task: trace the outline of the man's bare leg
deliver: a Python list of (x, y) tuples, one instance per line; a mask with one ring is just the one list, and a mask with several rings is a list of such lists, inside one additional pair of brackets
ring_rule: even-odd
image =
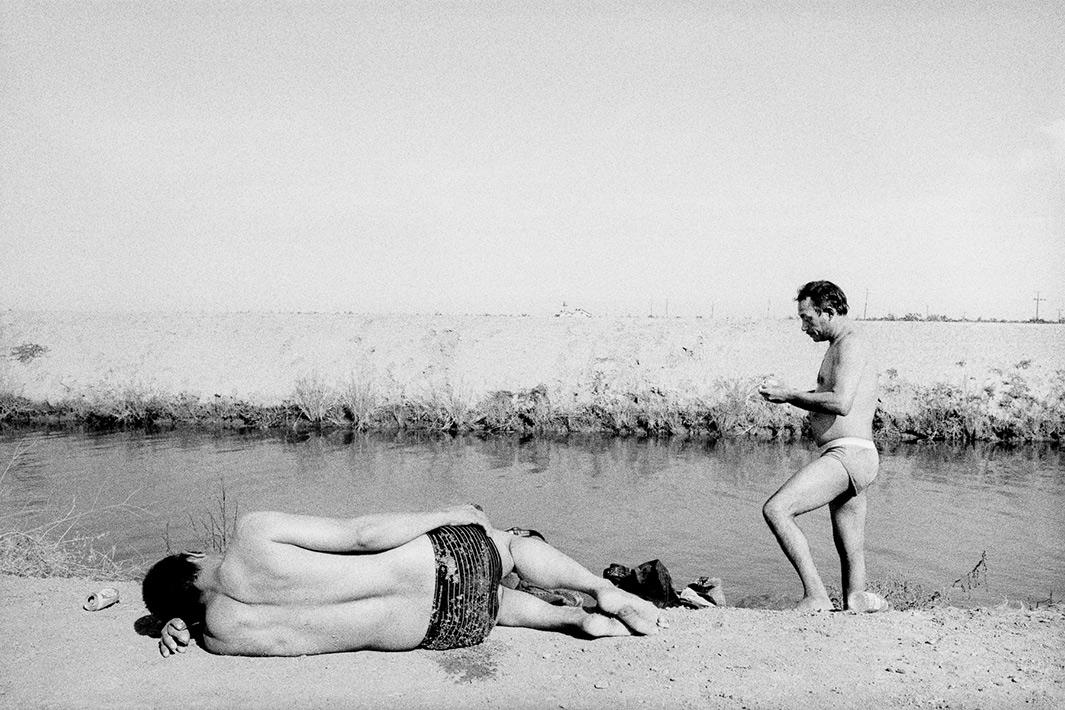
[(864, 553), (864, 533), (866, 513), (866, 497), (864, 492), (856, 495), (848, 491), (829, 504), (833, 529), (833, 538), (840, 560), (843, 604), (849, 606), (847, 601), (851, 593), (865, 591), (866, 573)]
[(547, 630), (570, 631), (580, 632), (590, 637), (625, 636), (632, 636), (632, 630), (618, 619), (600, 614), (590, 613), (579, 607), (555, 606), (522, 591), (501, 587), (502, 597), (497, 621), (499, 625)]
[(864, 537), (867, 503), (864, 491), (858, 494), (845, 493), (830, 504), (833, 527), (833, 537), (840, 557), (843, 586), (843, 603), (845, 609), (862, 612), (875, 612), (890, 609), (890, 604), (879, 595), (866, 591), (866, 573), (864, 551)]
[(848, 490), (851, 482), (840, 461), (828, 458), (818, 458), (795, 473), (764, 505), (763, 514), (782, 549), (800, 577), (805, 593), (796, 608), (801, 611), (830, 611), (833, 607), (821, 578), (814, 564), (807, 539), (795, 521), (797, 516), (826, 505)]
[(608, 580), (597, 576), (571, 558), (539, 539), (518, 537), (507, 533), (494, 532), (493, 537), (503, 558), (503, 570), (506, 574), (511, 566), (527, 583), (546, 588), (566, 588), (584, 592), (594, 597), (601, 611), (618, 619), (633, 632), (640, 634), (655, 634), (658, 629), (659, 610), (652, 604), (616, 587)]

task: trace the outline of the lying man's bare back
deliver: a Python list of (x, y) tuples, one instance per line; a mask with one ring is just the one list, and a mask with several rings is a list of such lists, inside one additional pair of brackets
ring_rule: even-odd
[[(159, 619), (174, 619), (165, 627), (159, 647), (164, 656), (184, 648), (191, 637), (184, 623), (200, 629), (203, 645), (211, 652), (229, 655), (301, 655), (365, 649), (398, 650), (451, 647), (479, 643), (495, 624), (575, 631), (592, 637), (656, 633), (659, 612), (652, 604), (620, 590), (540, 540), (493, 530), (483, 512), (473, 506), (461, 506), (438, 512), (365, 516), (347, 521), (264, 511), (243, 516), (229, 548), (221, 555), (179, 555), (161, 560), (145, 578), (144, 594), (149, 610)], [(565, 587), (588, 593), (596, 599), (602, 614), (591, 614), (579, 608), (553, 606), (524, 592), (499, 586), (500, 577), (513, 570), (533, 585), (549, 588)]]
[(814, 611), (832, 609), (832, 604), (812, 558), (807, 540), (794, 520), (797, 516), (829, 504), (833, 527), (833, 536), (841, 562), (844, 607), (855, 610), (878, 611), (887, 606), (883, 599), (865, 590), (864, 534), (866, 510), (865, 489), (877, 475), (879, 460), (872, 438), (872, 423), (877, 404), (876, 385), (877, 375), (863, 338), (849, 318), (845, 294), (829, 281), (810, 282), (800, 289), (797, 303), (803, 332), (816, 341), (829, 341), (818, 375), (816, 388), (809, 393), (770, 383), (759, 389), (766, 401), (791, 404), (809, 411), (808, 417), (820, 456), (795, 473), (764, 505), (764, 517), (803, 582), (804, 595), (797, 608)]

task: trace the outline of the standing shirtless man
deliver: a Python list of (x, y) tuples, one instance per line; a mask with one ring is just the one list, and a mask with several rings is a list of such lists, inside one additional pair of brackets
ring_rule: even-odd
[(802, 391), (766, 382), (758, 391), (768, 402), (793, 405), (809, 411), (809, 420), (820, 455), (793, 475), (763, 506), (764, 517), (803, 583), (804, 595), (796, 609), (804, 611), (829, 611), (834, 608), (813, 560), (806, 538), (796, 522), (795, 517), (828, 504), (830, 510), (834, 540), (841, 564), (844, 607), (856, 611), (879, 611), (889, 606), (883, 598), (865, 590), (864, 536), (866, 513), (866, 489), (878, 473), (879, 456), (872, 440), (872, 420), (877, 406), (876, 375), (866, 343), (848, 315), (847, 298), (839, 287), (828, 281), (813, 281), (800, 288), (796, 300), (802, 330), (815, 342), (829, 341), (818, 375), (816, 390)]
[[(593, 637), (657, 633), (659, 616), (654, 605), (619, 589), (543, 541), (495, 530), (478, 506), (464, 505), (433, 512), (365, 515), (351, 520), (261, 511), (242, 516), (229, 547), (222, 554), (184, 553), (163, 558), (147, 573), (142, 586), (147, 609), (160, 620), (169, 620), (161, 633), (160, 650), (164, 657), (184, 650), (194, 636), (209, 652), (226, 655), (288, 656), (369, 649), (398, 651), (419, 648), (439, 650), (480, 644), (496, 624), (575, 633)], [(530, 583), (547, 588), (563, 587), (588, 593), (597, 601), (597, 614), (580, 608), (553, 606), (525, 592), (500, 586), (500, 579), (513, 570)]]

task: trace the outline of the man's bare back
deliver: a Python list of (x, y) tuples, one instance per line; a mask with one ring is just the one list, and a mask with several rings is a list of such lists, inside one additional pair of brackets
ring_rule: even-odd
[[(554, 607), (518, 590), (498, 587), (498, 624), (579, 632), (593, 637), (656, 633), (659, 612), (652, 605), (622, 591), (540, 540), (523, 538), (493, 529), (482, 512), (474, 506), (460, 506), (440, 512), (381, 515), (344, 520), (264, 512), (242, 516), (233, 542), (223, 555), (195, 556), (195, 585), (203, 611), (202, 643), (211, 652), (228, 655), (301, 655), (365, 649), (402, 650), (417, 648), (425, 640), (434, 610), (438, 562), (430, 536), (447, 526), (475, 526), (497, 553), (503, 576), (513, 569), (536, 586), (574, 588), (596, 598), (601, 614), (589, 614), (582, 609)], [(166, 656), (183, 649), (191, 637), (183, 620), (175, 620), (165, 626), (159, 650)], [(158, 590), (159, 584), (145, 579), (145, 602), (149, 602), (149, 585)], [(170, 616), (149, 606), (154, 615)]]
[(207, 599), (205, 646), (209, 651), (227, 655), (302, 655), (342, 651), (355, 648), (399, 650), (415, 648), (426, 632), (434, 590), (433, 552), (424, 534), (396, 548), (369, 554), (330, 554), (272, 541), (258, 534), (238, 535), (218, 570), (218, 584)]

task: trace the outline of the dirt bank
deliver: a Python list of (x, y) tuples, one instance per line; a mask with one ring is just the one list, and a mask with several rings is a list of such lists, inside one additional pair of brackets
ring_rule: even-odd
[(967, 610), (949, 608), (862, 616), (842, 613), (815, 616), (735, 608), (667, 612), (670, 627), (654, 638), (588, 641), (528, 630), (496, 629), (484, 645), (466, 650), (393, 654), (366, 652), (286, 659), (223, 658), (193, 648), (175, 659), (160, 658), (153, 639), (138, 633), (146, 613), (135, 582), (118, 583), (123, 602), (99, 613), (82, 612), (80, 603), (99, 584), (88, 580), (0, 578), (0, 657), (6, 660), (0, 680), (0, 705), (7, 707), (145, 707), (588, 708), (668, 707), (673, 708), (885, 708), (920, 707), (1057, 708), (1065, 705), (1065, 609), (1055, 608)]
[[(319, 425), (372, 430), (393, 429), (543, 433), (598, 432), (622, 434), (795, 437), (803, 425), (797, 409), (768, 406), (754, 392), (759, 379), (771, 373), (798, 387), (812, 383), (823, 349), (800, 334), (796, 321), (717, 321), (700, 319), (594, 318), (581, 319), (486, 316), (386, 316), (278, 313), (176, 314), (24, 313), (0, 311), (0, 423), (87, 425), (91, 427), (197, 425), (261, 428)], [(1065, 435), (1065, 328), (1057, 325), (863, 322), (881, 373), (881, 411), (875, 426), (883, 438), (943, 438), (957, 440), (1060, 441)]]

